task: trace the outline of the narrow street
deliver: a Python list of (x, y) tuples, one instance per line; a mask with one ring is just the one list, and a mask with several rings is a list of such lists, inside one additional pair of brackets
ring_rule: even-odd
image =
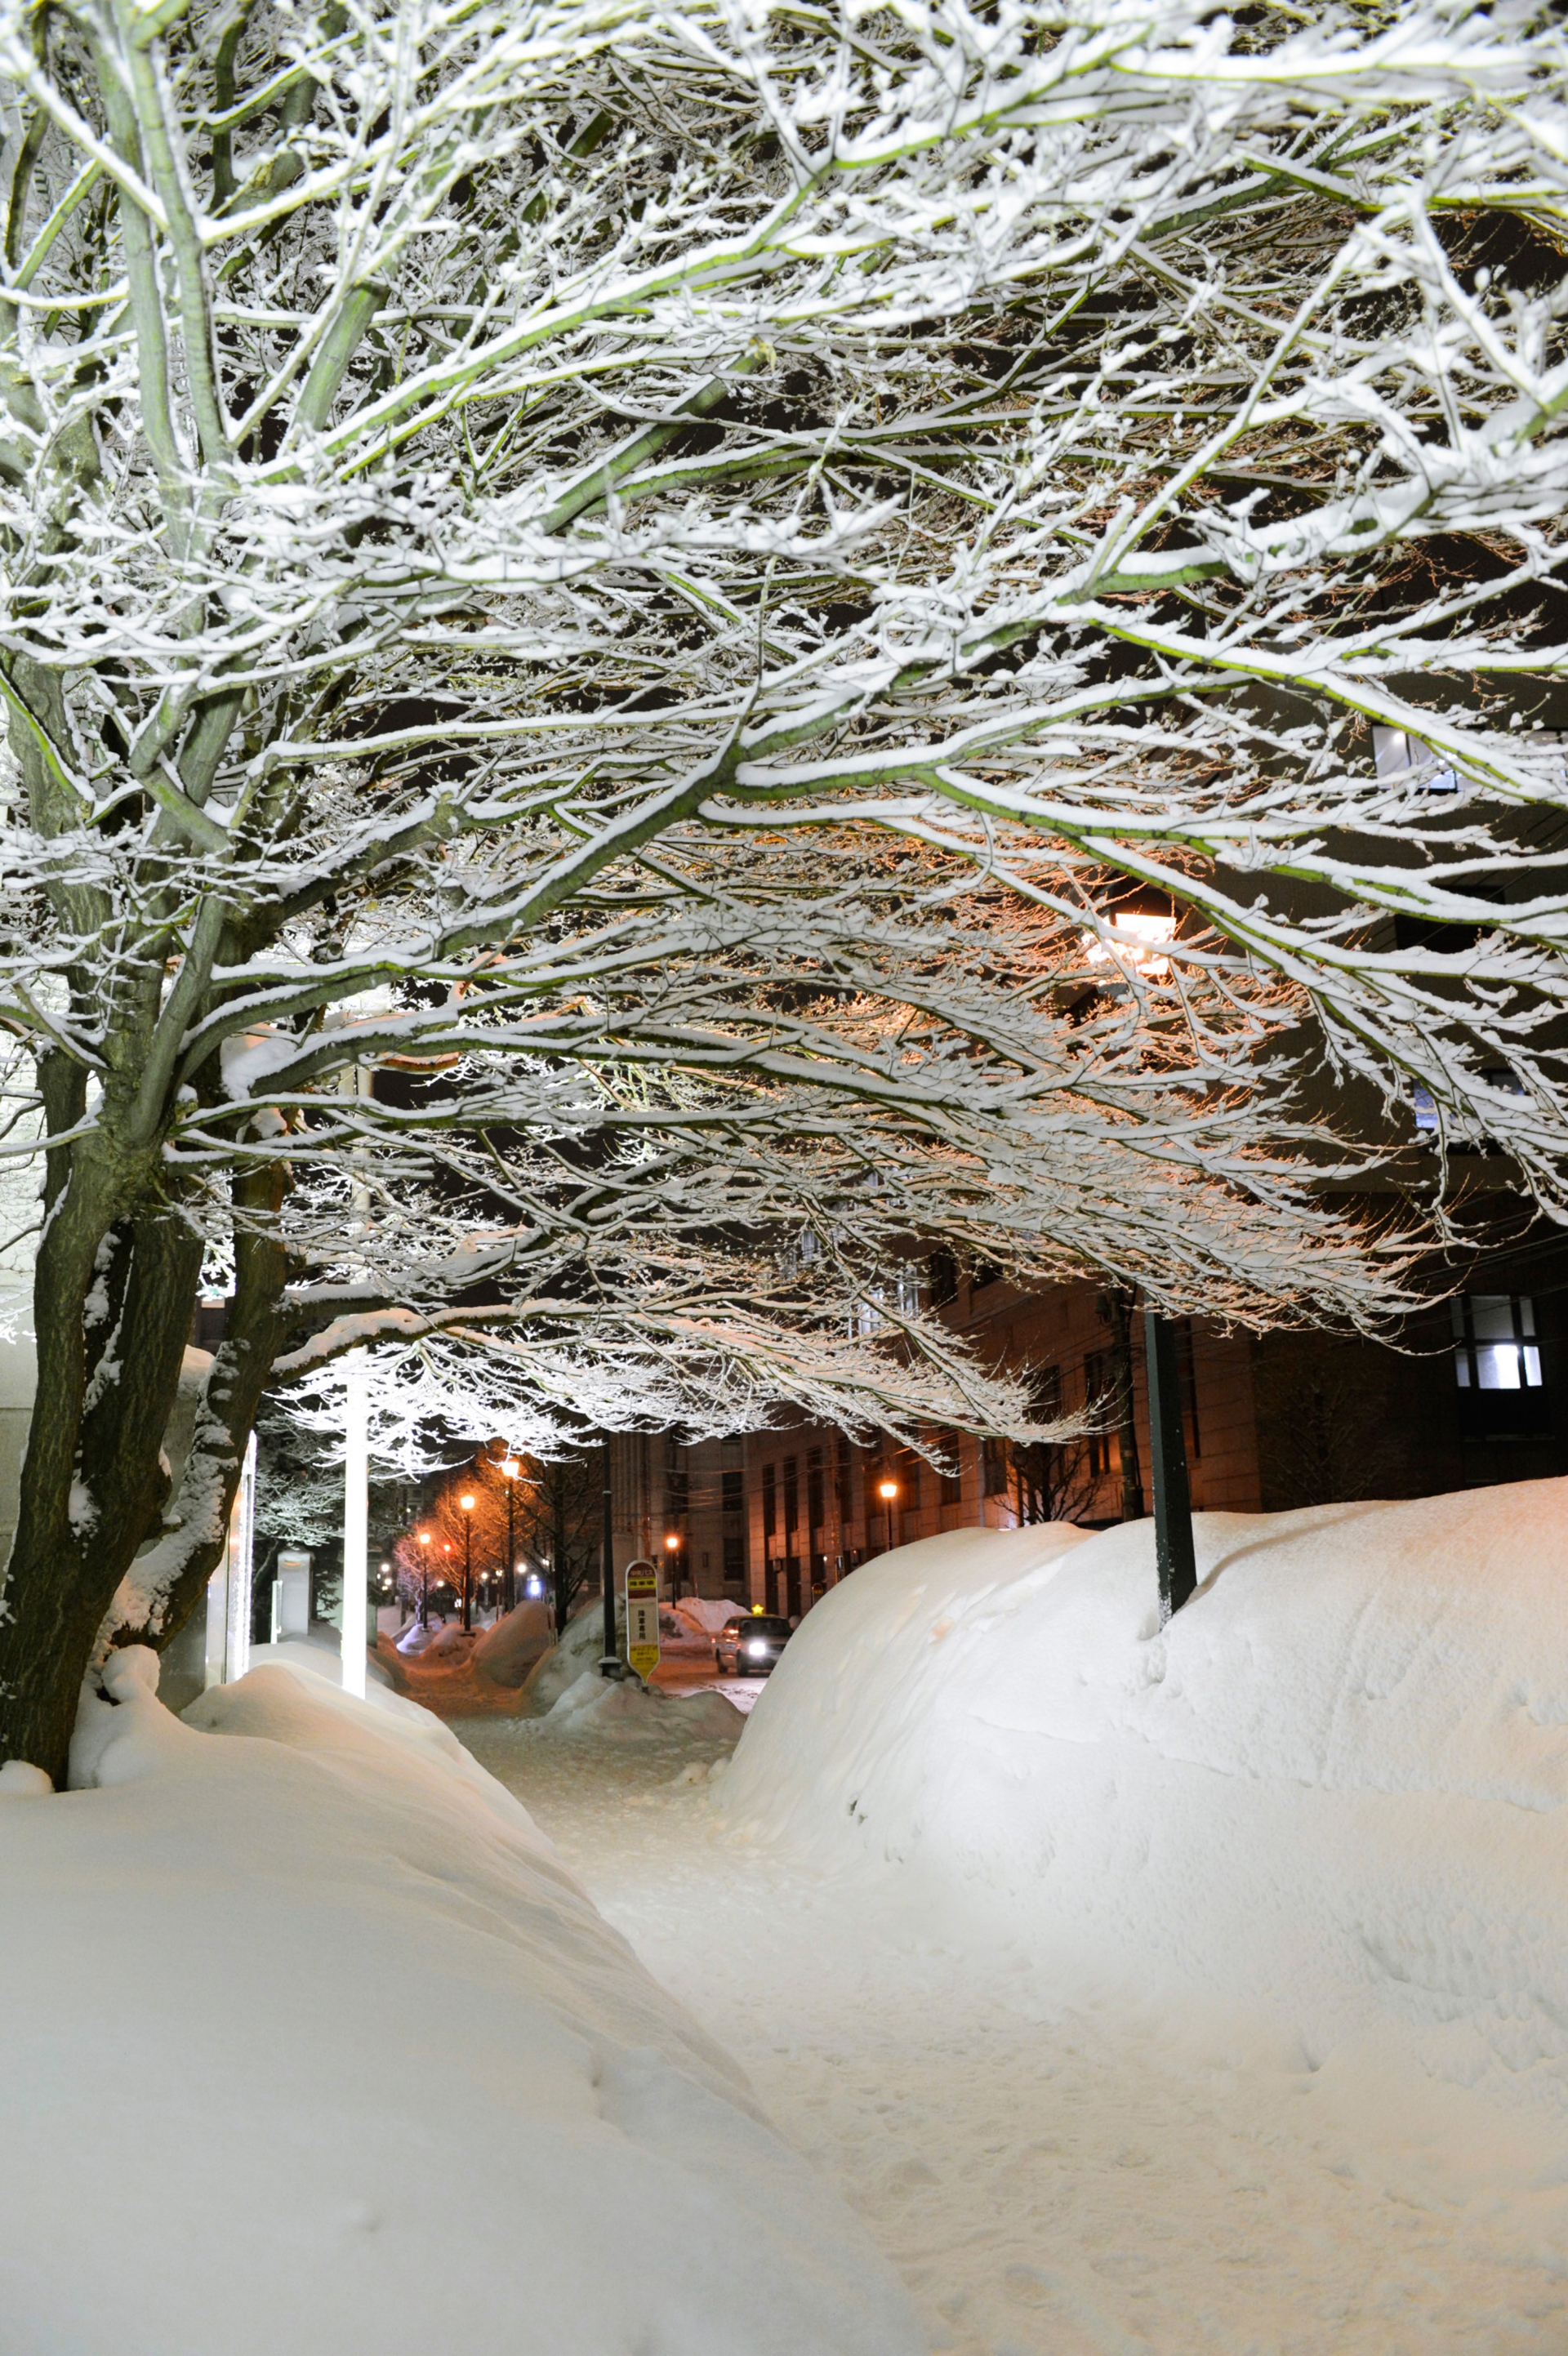
[[(526, 1721), (493, 1717), (450, 1721), (475, 1755), (521, 1799), (647, 1967), (741, 2059), (774, 2121), (860, 2213), (919, 2300), (936, 2349), (979, 2356), (1432, 2356), (1562, 2350), (1568, 2326), (1559, 2190), (1540, 2175), (1540, 2149), (1500, 2147), (1496, 2119), (1468, 2115), (1455, 2094), (1391, 2104), (1348, 2065), (1316, 2070), (1220, 2020), (1170, 2023), (1117, 1993), (1053, 1988), (1024, 1953), (920, 1909), (918, 1894), (857, 1879), (854, 1887), (754, 1848), (713, 1804), (708, 1775), (722, 1741), (547, 1737)], [(1442, 2150), (1474, 2149), (1484, 2125), (1489, 2136), (1487, 2191), (1446, 2177)], [(1380, 2109), (1401, 2140), (1373, 2147), (1367, 2123)], [(695, 1666), (665, 1672), (670, 1684), (711, 1684)]]

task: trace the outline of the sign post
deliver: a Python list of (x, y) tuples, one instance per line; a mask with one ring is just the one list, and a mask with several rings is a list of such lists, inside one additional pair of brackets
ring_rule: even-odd
[(640, 1558), (628, 1565), (626, 1572), (627, 1620), (627, 1658), (630, 1667), (645, 1683), (660, 1664), (660, 1643), (657, 1569), (651, 1562)]

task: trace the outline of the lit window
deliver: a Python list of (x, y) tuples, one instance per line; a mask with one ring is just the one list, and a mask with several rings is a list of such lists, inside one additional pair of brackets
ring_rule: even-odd
[(1417, 1084), (1412, 1090), (1412, 1102), (1415, 1126), (1419, 1133), (1434, 1133), (1438, 1127), (1437, 1110), (1432, 1093), (1424, 1087)]
[(1532, 1300), (1525, 1297), (1474, 1294), (1458, 1297), (1451, 1304), (1457, 1385), (1461, 1389), (1494, 1392), (1538, 1388), (1542, 1385)]
[(1458, 790), (1458, 782), (1450, 766), (1431, 766), (1437, 757), (1422, 739), (1404, 731), (1374, 726), (1373, 733), (1375, 771), (1379, 778), (1391, 782), (1406, 780), (1412, 771), (1427, 770), (1416, 779), (1421, 791), (1451, 792)]

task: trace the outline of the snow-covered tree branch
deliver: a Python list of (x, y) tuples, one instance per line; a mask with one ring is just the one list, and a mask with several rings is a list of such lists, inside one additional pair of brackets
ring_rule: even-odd
[[(898, 1292), (895, 1269), (938, 1237), (1034, 1274), (1093, 1264), (1177, 1307), (1371, 1322), (1399, 1302), (1407, 1240), (1363, 1234), (1316, 1185), (1409, 1148), (1409, 1088), (1425, 1087), (1450, 1134), (1502, 1138), (1549, 1205), (1563, 1197), (1559, 755), (1531, 732), (1560, 664), (1562, 35), (1526, 9), (1411, 5), (1230, 23), (1192, 4), (845, 8), (337, 0), (321, 8), (86, 5), (0, 14), (6, 112), (0, 277), (0, 681), (10, 733), (0, 1013), (38, 1078), (0, 1151), (49, 1140), (35, 1306), (43, 1377), (0, 1626), (0, 1745), (59, 1766), (79, 1676), (136, 1548), (162, 1529), (148, 1614), (167, 1630), (199, 1590), (262, 1391), (362, 1341), (481, 1338), (542, 1403), (715, 1425), (782, 1399), (857, 1420), (1025, 1428), (1026, 1407)], [(204, 1261), (233, 1293), (180, 1497), (163, 1497), (158, 1451)], [(1363, 1096), (1336, 1113), (1300, 1066), (1310, 1039)]]

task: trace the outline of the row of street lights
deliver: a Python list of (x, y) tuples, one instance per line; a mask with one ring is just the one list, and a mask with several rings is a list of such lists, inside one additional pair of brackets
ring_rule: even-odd
[[(515, 1483), (522, 1470), (517, 1459), (507, 1458), (497, 1468), (507, 1481), (508, 1526), (508, 1550), (502, 1585), (502, 1610), (508, 1612), (515, 1607)], [(456, 1501), (464, 1516), (463, 1627), (471, 1629), (472, 1580), (472, 1515), (478, 1501), (474, 1492), (464, 1492)], [(894, 1507), (899, 1493), (898, 1483), (886, 1478), (877, 1484), (877, 1494), (885, 1505), (887, 1550), (893, 1547)], [(682, 1535), (670, 1531), (663, 1541), (674, 1585), (678, 1587)], [(423, 1552), (421, 1618), (426, 1617), (429, 1579), (429, 1555)], [(428, 1549), (434, 1542), (429, 1529), (421, 1529), (416, 1537), (421, 1549)], [(442, 1541), (442, 1553), (450, 1558), (452, 1543)]]
[[(513, 1609), (516, 1601), (515, 1516), (516, 1483), (522, 1472), (520, 1460), (508, 1456), (496, 1466), (505, 1479), (508, 1511), (508, 1550), (501, 1585), (501, 1602), (504, 1612)], [(475, 1492), (463, 1492), (457, 1501), (463, 1516), (464, 1549), (462, 1596), (464, 1630), (472, 1629), (472, 1515), (478, 1501)], [(427, 1617), (431, 1531), (424, 1528), (416, 1533), (422, 1564), (421, 1621)], [(450, 1541), (442, 1541), (442, 1553), (449, 1558), (453, 1550)]]

